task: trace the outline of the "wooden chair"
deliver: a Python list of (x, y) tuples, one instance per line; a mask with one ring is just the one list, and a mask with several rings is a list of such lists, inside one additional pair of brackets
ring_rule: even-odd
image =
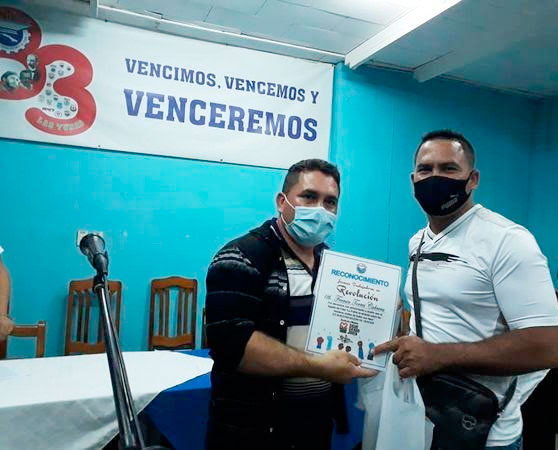
[[(151, 283), (151, 291), (148, 346), (149, 350), (157, 349), (195, 348), (197, 299), (197, 280), (175, 276), (162, 279), (154, 279)], [(172, 316), (176, 317), (176, 326), (169, 326), (169, 321), (172, 325), (174, 320), (169, 320)], [(176, 291), (177, 295), (170, 295)]]
[[(102, 324), (99, 301), (96, 294), (93, 290), (93, 279), (75, 280), (70, 282), (67, 309), (65, 337), (65, 355), (80, 353), (100, 353), (105, 351), (104, 334), (102, 328)], [(122, 283), (118, 281), (108, 281), (110, 311), (118, 334), (120, 326), (120, 315), (122, 292)]]
[[(35, 325), (16, 325), (8, 337), (11, 341), (11, 337), (33, 337), (37, 339), (35, 357), (43, 357), (45, 352), (46, 330), (46, 321), (40, 321)], [(7, 351), (7, 340), (0, 343), (0, 359), (5, 359)]]

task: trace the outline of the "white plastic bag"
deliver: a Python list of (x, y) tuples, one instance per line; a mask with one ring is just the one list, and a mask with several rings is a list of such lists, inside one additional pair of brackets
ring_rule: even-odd
[(362, 444), (362, 450), (374, 450), (376, 447), (376, 443), (381, 407), (383, 390), (386, 372), (381, 372), (371, 378), (362, 378), (358, 379), (358, 401), (356, 406), (365, 411)]
[[(363, 450), (375, 449), (380, 450), (429, 450), (431, 443), (433, 426), (430, 421), (426, 421), (424, 404), (415, 379), (400, 379), (397, 367), (392, 361), (393, 356), (391, 356), (387, 365), (384, 386), (379, 414), (375, 443), (375, 447), (370, 446), (363, 438)], [(364, 436), (368, 437), (369, 434), (365, 428)]]

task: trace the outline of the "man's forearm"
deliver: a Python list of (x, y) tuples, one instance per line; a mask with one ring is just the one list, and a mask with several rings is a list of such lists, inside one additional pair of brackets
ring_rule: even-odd
[(558, 367), (558, 327), (537, 327), (511, 331), (482, 341), (471, 343), (445, 344), (430, 344), (435, 346), (434, 353), (438, 354), (439, 364), (446, 369), (465, 370), (474, 373), (493, 375), (507, 375), (524, 373), (546, 368)]
[(238, 368), (241, 372), (257, 375), (276, 376), (307, 376), (320, 377), (319, 366), (316, 362), (318, 358), (313, 357), (286, 345), (256, 330), (250, 338), (245, 348), (245, 352)]

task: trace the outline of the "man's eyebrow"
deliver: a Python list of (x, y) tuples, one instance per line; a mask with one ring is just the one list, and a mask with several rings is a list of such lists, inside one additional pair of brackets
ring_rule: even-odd
[(428, 163), (418, 163), (416, 167), (417, 169), (422, 168), (431, 168), (432, 166), (432, 164)]

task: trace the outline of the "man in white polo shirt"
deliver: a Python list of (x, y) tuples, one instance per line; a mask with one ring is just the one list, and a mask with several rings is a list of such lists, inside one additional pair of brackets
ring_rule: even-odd
[[(426, 134), (415, 153), (415, 167), (412, 176), (415, 196), (428, 217), (429, 225), (415, 234), (409, 242), (409, 255), (412, 262), (422, 239), (423, 243), (417, 268), (418, 291), (420, 295), (423, 339), (416, 337), (412, 289), (412, 270), (408, 270), (405, 291), (412, 309), (411, 336), (401, 337), (377, 347), (375, 353), (390, 350), (395, 352), (394, 359), (401, 377), (413, 377), (446, 370), (462, 372), (491, 389), (502, 403), (514, 375), (558, 366), (558, 307), (547, 263), (534, 238), (525, 228), (473, 202), (473, 192), (479, 185), (479, 173), (475, 168), (474, 148), (464, 136), (446, 129)], [(520, 449), (522, 428), (520, 404), (523, 399), (520, 382), (517, 393), (490, 430), (486, 448), (513, 450)]]
[[(0, 258), (0, 341), (3, 341), (9, 335), (12, 330), (14, 325), (8, 314), (8, 309), (10, 294), (10, 278), (7, 269), (2, 260), (1, 255)], [(0, 245), (0, 255), (3, 253), (3, 249)]]

